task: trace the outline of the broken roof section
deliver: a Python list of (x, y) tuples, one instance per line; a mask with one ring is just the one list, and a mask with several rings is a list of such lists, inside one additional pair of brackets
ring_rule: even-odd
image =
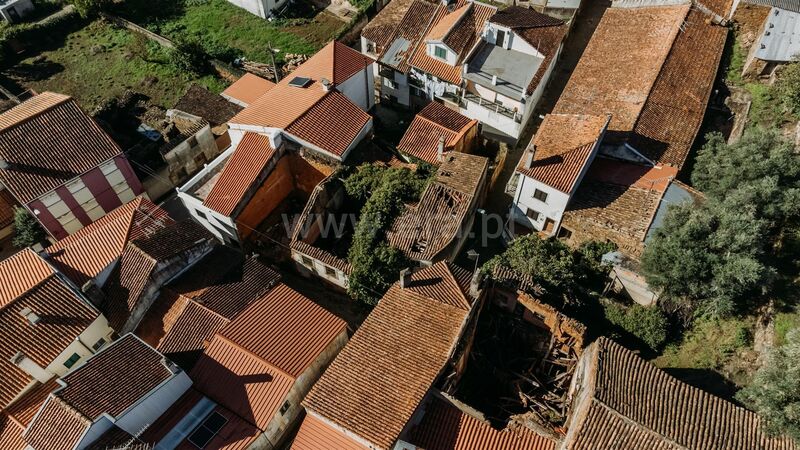
[(691, 8), (690, 2), (660, 6), (656, 1), (617, 2), (606, 11), (553, 111), (562, 114), (613, 115), (608, 130), (615, 132), (616, 139), (627, 140), (642, 154), (655, 163), (682, 166), (702, 122), (724, 45), (727, 29), (712, 23), (712, 17), (697, 8)]
[(220, 94), (231, 102), (239, 105), (245, 107), (252, 103), (271, 89), (275, 87), (275, 83), (250, 73), (246, 73)]
[(585, 367), (581, 379), (572, 395), (576, 400), (563, 449), (570, 450), (593, 448), (608, 448), (689, 449), (693, 450), (712, 449), (726, 450), (743, 449), (795, 450), (799, 447), (787, 436), (769, 437), (756, 414), (677, 380), (632, 352), (602, 336), (584, 351), (582, 359)]
[(44, 92), (1, 114), (0, 119), (0, 159), (9, 165), (0, 169), (0, 179), (21, 203), (28, 203), (53, 189), (122, 153), (121, 149), (99, 126), (94, 120), (85, 113), (71, 97), (50, 92)]
[(482, 194), (488, 169), (488, 158), (457, 152), (452, 152), (446, 155), (437, 172), (434, 181), (428, 184), (419, 201), (416, 205), (408, 207), (401, 216), (396, 219), (387, 235), (390, 245), (399, 249), (410, 258), (417, 261), (432, 261), (447, 259), (452, 256), (444, 252), (456, 250), (451, 244), (456, 243), (470, 230), (466, 227), (471, 223), (471, 216)]
[(448, 363), (454, 352), (471, 307), (464, 282), (468, 284), (469, 273), (442, 262), (414, 274), (410, 283), (404, 288), (398, 282), (392, 286), (310, 392), (303, 403), (310, 413), (357, 438), (359, 442), (368, 443), (376, 448), (389, 449), (396, 440), (429, 389)]
[(440, 139), (444, 139), (445, 152), (450, 151), (472, 127), (477, 127), (477, 120), (473, 120), (437, 102), (431, 102), (417, 114), (406, 131), (397, 147), (399, 151), (434, 165), (440, 164), (438, 157), (438, 147)]
[(571, 194), (586, 166), (591, 163), (592, 154), (602, 137), (611, 117), (582, 115), (548, 114), (542, 122), (527, 149), (523, 154), (517, 168), (518, 172), (535, 179), (564, 193)]
[[(426, 0), (415, 0), (408, 5), (404, 15), (392, 23), (394, 33), (386, 44), (379, 44), (379, 54), (378, 59), (381, 63), (400, 71), (404, 73), (408, 72), (409, 66), (408, 62), (418, 43), (423, 36), (437, 9), (437, 4)], [(381, 23), (389, 19), (380, 16), (396, 2), (392, 1), (376, 17), (369, 25), (376, 21)], [(375, 37), (373, 33), (367, 33), (366, 38)]]

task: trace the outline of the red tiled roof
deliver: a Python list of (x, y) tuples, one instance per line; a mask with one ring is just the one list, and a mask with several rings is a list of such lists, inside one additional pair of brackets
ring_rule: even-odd
[(345, 322), (294, 290), (283, 284), (279, 284), (261, 299), (255, 302), (221, 330), (219, 335), (237, 344), (283, 372), (295, 378), (299, 377), (305, 370), (347, 327)]
[(25, 431), (23, 435), (24, 440), (32, 447), (37, 450), (41, 449), (54, 450), (73, 450), (81, 438), (91, 425), (92, 421), (71, 408), (52, 393), (47, 399), (38, 413), (37, 417)]
[(54, 377), (46, 383), (39, 383), (33, 388), (15, 401), (3, 411), (8, 414), (9, 418), (22, 427), (27, 427), (46, 399), (48, 395), (60, 386), (57, 381), (57, 377)]
[(562, 19), (557, 19), (529, 8), (514, 5), (505, 8), (497, 12), (489, 18), (489, 22), (497, 24), (514, 29), (533, 28), (557, 26), (564, 23)]
[(253, 102), (270, 90), (275, 87), (275, 83), (250, 73), (246, 73), (222, 92), (222, 95), (235, 99), (247, 105)]
[(55, 273), (51, 266), (46, 263), (42, 258), (29, 248), (27, 248), (16, 253), (4, 261), (0, 262), (0, 277), (3, 281), (0, 285), (0, 308), (4, 307), (29, 290)]
[(726, 450), (743, 449), (792, 450), (799, 448), (788, 436), (769, 437), (756, 414), (677, 380), (613, 341), (602, 337), (583, 353), (593, 369), (588, 380), (584, 380), (584, 388), (588, 389), (588, 410), (575, 411), (576, 423), (572, 423), (564, 449), (611, 448), (686, 449), (705, 449)]
[(119, 146), (87, 115), (83, 112), (72, 98), (59, 94), (44, 92), (0, 115), (0, 157), (10, 164), (9, 168), (0, 170), (0, 179), (21, 203), (27, 203), (121, 153)]
[(564, 24), (552, 26), (528, 28), (514, 30), (518, 35), (527, 42), (538, 50), (544, 57), (536, 72), (527, 86), (526, 93), (529, 95), (533, 93), (542, 81), (544, 79), (544, 75), (554, 62), (556, 56), (569, 29), (569, 25)]
[(286, 128), (286, 132), (296, 137), (336, 156), (341, 157), (355, 141), (364, 128), (371, 121), (371, 116), (338, 91), (331, 91), (296, 120)]
[(438, 21), (431, 27), (425, 38), (427, 40), (434, 41), (442, 41), (450, 34), (456, 25), (460, 25), (460, 22), (471, 9), (473, 4), (472, 2), (466, 2), (451, 11), (449, 11)]
[(318, 450), (325, 449), (348, 450), (368, 450), (368, 448), (358, 443), (327, 424), (312, 414), (308, 413), (305, 417), (292, 445), (290, 450)]
[(392, 0), (376, 14), (362, 30), (361, 35), (368, 40), (375, 43), (380, 50), (392, 43), (395, 35), (400, 23), (403, 21), (412, 5), (419, 0)]
[(264, 430), (285, 399), (295, 380), (238, 345), (217, 334), (194, 367), (191, 376), (197, 389), (218, 403), (229, 409), (248, 422)]
[(19, 206), (19, 204), (10, 192), (6, 189), (2, 189), (0, 192), (0, 230), (14, 224), (14, 207)]
[(27, 444), (23, 440), (22, 435), (24, 428), (20, 426), (12, 420), (4, 413), (0, 412), (0, 450), (24, 450)]
[(228, 216), (233, 213), (247, 191), (256, 180), (275, 154), (275, 150), (272, 146), (268, 137), (252, 132), (246, 132), (225, 166), (218, 180), (203, 202), (205, 206), (224, 215)]
[[(228, 420), (225, 424), (206, 446), (207, 449), (220, 450), (245, 450), (262, 433), (257, 428), (222, 406), (218, 405), (214, 410)], [(192, 409), (204, 396), (194, 388), (190, 388), (166, 411), (140, 435), (140, 441), (156, 444), (172, 430)], [(177, 445), (174, 450), (198, 450), (195, 446), (185, 439)]]
[[(0, 309), (0, 406), (5, 407), (33, 380), (31, 376), (10, 361), (20, 351), (42, 367), (46, 367), (98, 318), (99, 312), (84, 301), (56, 275), (51, 275), (7, 305)], [(40, 317), (40, 321), (32, 326), (20, 312), (24, 308), (28, 308)]]
[[(522, 173), (567, 194), (571, 193), (581, 173), (586, 165), (597, 142), (601, 138), (609, 118), (600, 116), (548, 114), (543, 121), (528, 147), (522, 156), (517, 170)], [(533, 151), (533, 160), (530, 168), (525, 167), (529, 153)]]
[(425, 0), (393, 0), (377, 14), (362, 31), (362, 36), (376, 43), (379, 60), (383, 58), (386, 52), (397, 39), (404, 39), (410, 42), (410, 47), (401, 55), (401, 61), (393, 67), (404, 73), (408, 72), (408, 59), (419, 41), (424, 35), (437, 9), (438, 3)]
[(437, 154), (439, 139), (443, 137), (445, 141), (445, 150), (449, 151), (470, 128), (477, 125), (477, 121), (468, 118), (437, 102), (431, 102), (416, 115), (397, 147), (399, 151), (432, 164), (438, 165)]
[[(397, 438), (427, 391), (448, 362), (468, 313), (468, 308), (451, 306), (438, 299), (429, 298), (395, 284), (388, 291), (305, 399), (304, 405), (315, 414), (349, 431), (380, 448), (388, 449)], [(420, 278), (426, 277), (429, 290), (443, 281), (428, 268), (419, 272)]]
[(54, 265), (80, 287), (88, 280), (95, 277), (119, 257), (128, 241), (148, 236), (174, 222), (165, 211), (144, 197), (139, 197), (118, 208), (94, 222), (46, 249)]
[(425, 412), (419, 425), (412, 430), (411, 437), (411, 442), (418, 447), (428, 450), (555, 450), (556, 442), (548, 438), (539, 435), (524, 426), (514, 430), (509, 429), (499, 430), (493, 428), (489, 423), (483, 422), (463, 412), (445, 399), (433, 398), (425, 407)]

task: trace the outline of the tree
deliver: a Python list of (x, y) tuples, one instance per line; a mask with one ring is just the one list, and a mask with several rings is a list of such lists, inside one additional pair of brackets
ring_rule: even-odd
[(110, 4), (110, 0), (70, 0), (75, 7), (79, 14), (83, 17), (89, 17), (94, 15), (106, 8)]
[(790, 113), (796, 117), (800, 114), (800, 63), (794, 62), (789, 64), (782, 69), (774, 87), (778, 98), (781, 98), (783, 107)]
[(621, 328), (643, 342), (654, 351), (658, 351), (668, 339), (668, 321), (662, 310), (655, 306), (647, 307), (636, 304), (626, 307), (614, 302), (609, 302), (603, 305), (606, 318), (610, 323)]
[(768, 431), (773, 434), (787, 434), (800, 443), (800, 329), (794, 329), (787, 334), (786, 344), (771, 351), (766, 362), (757, 372), (751, 384), (737, 393), (737, 399), (758, 413), (764, 421)]
[(542, 287), (544, 296), (548, 297), (555, 303), (580, 304), (598, 288), (597, 281), (603, 279), (608, 270), (599, 263), (600, 250), (604, 248), (610, 251), (616, 248), (611, 244), (588, 244), (577, 250), (573, 250), (557, 239), (542, 239), (535, 235), (527, 235), (515, 239), (503, 253), (492, 258), (484, 265), (483, 270), (490, 276), (496, 267), (501, 266), (521, 275), (529, 275)]
[(197, 40), (191, 39), (182, 39), (175, 42), (175, 47), (169, 51), (168, 55), (170, 63), (179, 70), (196, 74), (201, 74), (208, 71), (208, 57), (202, 45)]
[(25, 248), (43, 242), (46, 237), (46, 233), (37, 220), (26, 210), (20, 207), (14, 207), (14, 227), (15, 235), (12, 241), (13, 245), (18, 248)]

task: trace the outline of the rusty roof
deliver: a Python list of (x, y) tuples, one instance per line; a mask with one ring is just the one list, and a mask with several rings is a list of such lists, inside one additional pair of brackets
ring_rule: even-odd
[(271, 89), (275, 87), (275, 83), (260, 77), (251, 73), (246, 73), (223, 91), (221, 95), (230, 97), (246, 105), (252, 103)]
[(372, 18), (366, 26), (361, 30), (361, 35), (370, 41), (375, 43), (378, 48), (382, 49), (387, 46), (393, 41), (398, 28), (404, 20), (413, 4), (420, 2), (432, 4), (426, 0), (392, 0)]
[(574, 114), (613, 115), (608, 129), (616, 131), (632, 131), (635, 124), (690, 8), (690, 4), (672, 6), (625, 8), (611, 8), (607, 9), (569, 80), (554, 109), (553, 113)]
[(7, 169), (0, 169), (0, 180), (22, 204), (29, 202), (121, 153), (121, 149), (89, 116), (85, 114), (71, 97), (45, 91), (0, 115), (0, 157), (10, 165)]
[(572, 412), (577, 421), (572, 424), (564, 445), (565, 449), (607, 448), (698, 449), (732, 450), (737, 449), (794, 450), (799, 447), (787, 436), (772, 437), (767, 434), (757, 414), (677, 380), (632, 352), (607, 338), (601, 337), (583, 353), (592, 369), (588, 380), (583, 381), (589, 397), (582, 410)]
[[(395, 23), (395, 32), (391, 36), (388, 43), (379, 48), (380, 52), (378, 60), (406, 74), (409, 68), (408, 61), (415, 48), (418, 43), (424, 36), (425, 32), (433, 17), (437, 9), (437, 3), (424, 0), (414, 0), (402, 18)], [(398, 40), (401, 42), (408, 41), (409, 47), (396, 56), (399, 56), (399, 62), (389, 61), (385, 61), (384, 57), (391, 47), (391, 44)], [(396, 2), (392, 1), (386, 8), (380, 12), (382, 12)]]
[(226, 216), (231, 215), (240, 203), (249, 189), (272, 159), (276, 152), (272, 146), (268, 137), (254, 132), (246, 132), (228, 161), (227, 161), (219, 178), (203, 202), (205, 206)]
[[(10, 361), (19, 351), (42, 367), (46, 367), (100, 316), (99, 312), (82, 299), (57, 275), (51, 274), (7, 304), (0, 309), (0, 405), (5, 408), (32, 380), (31, 376)], [(20, 313), (26, 307), (41, 318), (34, 326)], [(19, 264), (19, 259), (3, 261), (3, 265), (11, 261), (17, 269), (14, 273), (18, 276), (26, 272), (26, 266)]]
[(148, 236), (174, 222), (165, 211), (144, 197), (139, 197), (123, 205), (73, 234), (47, 248), (46, 251), (55, 266), (80, 287), (87, 281), (97, 276), (121, 255), (128, 241)]
[[(571, 193), (593, 150), (600, 139), (608, 122), (609, 117), (581, 115), (547, 114), (520, 160), (517, 171), (565, 193)], [(529, 152), (534, 152), (531, 167), (526, 169)]]
[(286, 128), (286, 132), (335, 156), (342, 157), (347, 150), (357, 139), (366, 125), (370, 122), (371, 116), (341, 93), (333, 90), (323, 97), (301, 116)]
[(435, 165), (439, 164), (437, 157), (437, 149), (440, 138), (444, 138), (446, 152), (450, 150), (470, 128), (477, 126), (477, 120), (473, 120), (435, 101), (430, 103), (416, 115), (406, 131), (397, 147), (398, 150), (409, 155)]
[(534, 431), (522, 426), (512, 429), (497, 430), (488, 423), (477, 419), (462, 411), (449, 401), (443, 398), (433, 397), (425, 407), (421, 422), (410, 433), (409, 440), (418, 447), (427, 450), (471, 450), (475, 449), (488, 450), (555, 450), (556, 444), (554, 440), (538, 435)]
[[(429, 298), (409, 289), (404, 289), (397, 283), (391, 287), (342, 351), (312, 389), (304, 402), (307, 409), (328, 421), (351, 432), (379, 448), (388, 449), (396, 440), (424, 396), (448, 362), (470, 309), (445, 303), (437, 298)], [(418, 279), (430, 289), (445, 289), (448, 282), (431, 271), (441, 269), (447, 263), (437, 263), (436, 269), (426, 268), (418, 273)], [(451, 285), (450, 289), (460, 289)]]

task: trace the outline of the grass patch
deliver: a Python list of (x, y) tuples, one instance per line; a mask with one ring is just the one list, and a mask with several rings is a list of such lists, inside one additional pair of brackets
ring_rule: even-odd
[(783, 312), (776, 314), (774, 320), (775, 346), (782, 346), (786, 341), (786, 335), (790, 330), (800, 328), (800, 312), (796, 311), (791, 312)]
[(680, 343), (668, 345), (661, 356), (652, 361), (659, 367), (664, 368), (699, 369), (721, 369), (735, 353), (736, 351), (747, 347), (750, 343), (751, 338), (750, 334), (754, 324), (754, 319), (748, 318), (746, 319), (707, 320), (698, 321), (691, 330), (686, 333)]
[(752, 100), (750, 111), (748, 116), (751, 124), (766, 127), (770, 127), (777, 124), (781, 115), (780, 110), (780, 99), (776, 98), (773, 88), (769, 85), (758, 83), (745, 83), (744, 88), (751, 94)]
[(53, 91), (68, 94), (76, 98), (85, 110), (90, 111), (107, 100), (117, 96), (130, 89), (148, 96), (154, 104), (167, 108), (172, 107), (192, 82), (197, 82), (215, 92), (220, 92), (225, 86), (224, 82), (211, 75), (197, 76), (183, 72), (168, 63), (166, 51), (152, 43), (148, 44), (147, 57), (136, 56), (134, 37), (127, 30), (117, 29), (102, 21), (95, 21), (82, 29), (66, 36), (62, 45), (56, 49), (43, 51), (40, 55), (25, 59), (5, 71), (5, 76), (22, 86), (39, 91)]
[(727, 67), (725, 74), (725, 78), (729, 85), (736, 86), (740, 86), (743, 82), (742, 74), (747, 54), (740, 44), (738, 33), (736, 33), (733, 39), (729, 39), (723, 55), (723, 63), (724, 67)]
[(243, 56), (254, 61), (269, 62), (268, 43), (280, 50), (277, 56), (280, 61), (284, 53), (313, 54), (336, 36), (345, 23), (325, 11), (316, 11), (309, 7), (301, 8), (302, 16), (270, 22), (233, 5), (225, 0), (197, 0), (182, 2), (175, 0), (155, 0), (156, 3), (170, 2), (163, 8), (154, 8), (153, 0), (132, 0), (127, 2), (119, 13), (130, 20), (170, 39), (195, 39), (207, 48), (229, 47), (231, 56)]

